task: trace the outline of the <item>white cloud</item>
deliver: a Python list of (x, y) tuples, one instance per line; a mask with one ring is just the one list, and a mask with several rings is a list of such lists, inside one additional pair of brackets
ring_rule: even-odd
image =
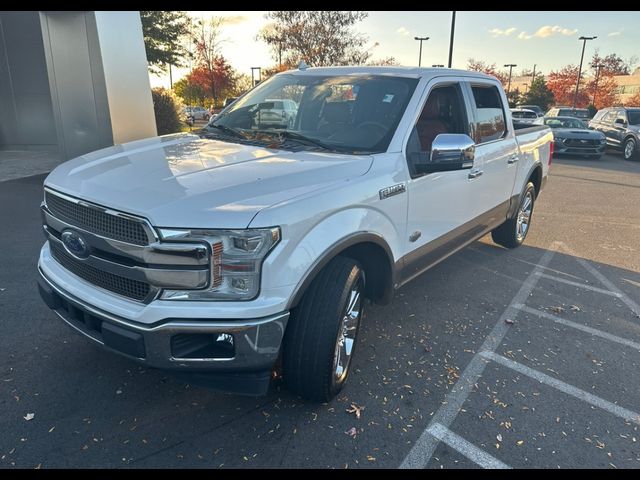
[(540, 27), (537, 31), (532, 34), (528, 34), (526, 31), (522, 31), (519, 33), (517, 38), (523, 40), (528, 40), (535, 37), (542, 38), (546, 38), (551, 37), (557, 35), (569, 36), (577, 34), (578, 29), (571, 29), (559, 26), (547, 26), (549, 25)]
[(511, 27), (509, 28), (504, 30), (497, 28), (490, 29), (489, 32), (494, 38), (502, 36), (509, 36), (514, 33), (517, 29), (515, 27)]
[(406, 29), (406, 28), (402, 26), (396, 30), (397, 33), (404, 36), (408, 36), (410, 33), (410, 31)]
[(616, 32), (612, 32), (607, 35), (608, 37), (619, 36), (622, 34), (622, 31), (614, 31)]

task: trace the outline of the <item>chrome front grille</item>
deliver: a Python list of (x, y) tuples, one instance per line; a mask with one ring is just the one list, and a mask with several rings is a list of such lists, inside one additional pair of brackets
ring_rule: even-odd
[[(42, 206), (43, 230), (49, 244), (52, 258), (65, 269), (86, 282), (129, 299), (145, 303), (152, 301), (163, 289), (196, 290), (207, 288), (210, 283), (210, 263), (211, 247), (203, 242), (173, 241), (159, 241), (151, 225), (144, 219), (116, 211), (56, 192), (47, 188)], [(84, 245), (81, 253), (73, 249), (65, 235), (67, 231)]]
[(151, 288), (149, 284), (144, 282), (130, 279), (100, 270), (94, 267), (74, 258), (65, 251), (63, 247), (56, 243), (51, 243), (51, 254), (61, 265), (72, 273), (92, 284), (115, 293), (141, 302), (145, 301), (151, 292)]
[(53, 215), (87, 231), (106, 237), (137, 245), (149, 245), (149, 237), (142, 222), (122, 216), (112, 214), (105, 209), (101, 209), (95, 206), (91, 206), (78, 201), (69, 200), (45, 190), (45, 202)]

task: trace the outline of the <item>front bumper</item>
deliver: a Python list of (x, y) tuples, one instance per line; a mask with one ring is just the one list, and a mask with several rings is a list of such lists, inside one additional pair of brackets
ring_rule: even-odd
[(604, 154), (606, 147), (606, 143), (595, 145), (575, 146), (577, 145), (567, 146), (563, 141), (554, 141), (554, 154), (563, 155), (590, 156), (600, 156)]
[(231, 392), (258, 395), (266, 393), (273, 366), (278, 356), (281, 343), (289, 316), (289, 311), (263, 318), (232, 320), (197, 318), (169, 318), (151, 325), (143, 325), (127, 320), (94, 307), (56, 286), (39, 268), (38, 288), (43, 301), (69, 326), (103, 348), (125, 356), (148, 366), (190, 375), (195, 383), (204, 383), (208, 386)]

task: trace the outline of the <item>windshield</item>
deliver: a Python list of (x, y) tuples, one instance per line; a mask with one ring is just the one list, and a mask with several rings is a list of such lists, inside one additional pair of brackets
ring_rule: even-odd
[(640, 125), (640, 110), (637, 110), (633, 111), (629, 110), (628, 112), (628, 116), (629, 124), (632, 125)]
[(204, 132), (221, 135), (233, 133), (228, 140), (241, 142), (245, 139), (254, 142), (266, 137), (265, 143), (273, 143), (275, 137), (292, 141), (307, 141), (309, 147), (340, 151), (345, 153), (382, 152), (386, 150), (418, 82), (418, 79), (383, 75), (306, 75), (280, 74), (269, 79), (230, 105), (205, 127)]
[(587, 127), (583, 122), (577, 119), (573, 118), (560, 118), (557, 117), (545, 119), (545, 124), (552, 128), (565, 128), (586, 129)]
[(542, 113), (542, 109), (538, 106), (528, 105), (524, 105), (517, 107), (520, 108), (525, 109), (532, 110), (538, 114), (538, 113)]
[(532, 112), (522, 111), (516, 111), (512, 112), (512, 114), (515, 118), (536, 119), (537, 117), (536, 113), (531, 111)]

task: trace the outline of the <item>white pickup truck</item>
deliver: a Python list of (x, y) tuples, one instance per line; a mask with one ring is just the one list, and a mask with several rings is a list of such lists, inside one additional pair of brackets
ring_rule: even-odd
[[(552, 156), (553, 136), (548, 126), (514, 128), (503, 86), (492, 76), (460, 70), (389, 67), (302, 68), (275, 75), (232, 103), (197, 134), (174, 134), (114, 146), (73, 159), (57, 167), (45, 180), (42, 213), (46, 242), (39, 255), (39, 291), (44, 301), (70, 326), (101, 346), (152, 367), (168, 369), (215, 388), (245, 394), (265, 394), (273, 372), (279, 371), (290, 390), (314, 401), (329, 401), (346, 382), (367, 298), (378, 303), (390, 302), (394, 291), (435, 264), (489, 232), (497, 243), (509, 248), (520, 246), (528, 233), (535, 200), (544, 186)], [(296, 117), (289, 124), (267, 127), (258, 121), (261, 109), (272, 109), (273, 98), (297, 103)]]

